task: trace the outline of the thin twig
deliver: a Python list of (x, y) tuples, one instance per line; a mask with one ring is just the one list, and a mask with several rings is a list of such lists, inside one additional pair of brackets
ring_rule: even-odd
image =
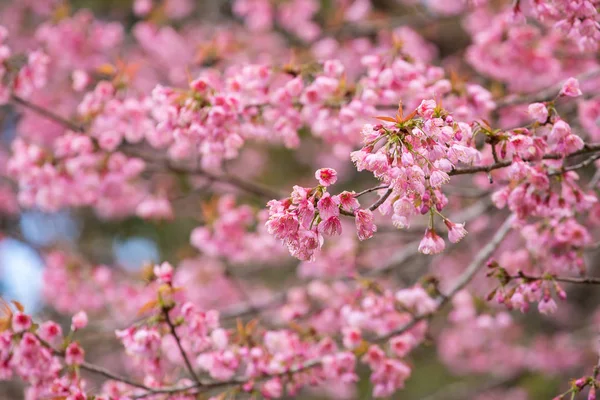
[[(514, 105), (538, 102), (541, 101), (546, 101), (555, 97), (562, 88), (563, 82), (560, 82), (559, 84), (535, 93), (520, 96), (503, 98), (496, 101), (497, 108), (500, 108)], [(600, 67), (581, 74), (575, 77), (581, 82), (600, 76)]]
[(190, 374), (193, 378), (196, 383), (200, 386), (202, 385), (199, 378), (195, 372), (193, 367), (181, 343), (181, 341), (176, 331), (176, 328), (172, 321), (170, 317), (168, 308), (163, 307), (163, 313), (165, 320), (170, 329), (170, 331), (175, 340), (180, 352), (183, 359)]
[[(146, 390), (151, 390), (150, 388), (142, 384), (128, 379), (128, 378), (117, 375), (103, 367), (93, 364), (84, 361), (79, 367), (84, 370), (103, 376), (109, 379), (122, 382), (134, 387), (140, 388)], [(65, 351), (61, 351), (56, 349), (46, 341), (39, 336), (40, 335), (35, 334), (36, 338), (42, 345), (48, 349), (56, 356), (64, 358), (66, 355)]]
[[(386, 186), (383, 188), (388, 187), (388, 190), (381, 196), (372, 205), (368, 207), (368, 210), (373, 211), (374, 211), (386, 201), (393, 192), (393, 188), (389, 188), (389, 186)], [(340, 213), (343, 215), (350, 216), (356, 216), (356, 213), (353, 211), (349, 211), (342, 209), (340, 209)]]
[[(458, 168), (451, 170), (448, 174), (451, 176), (458, 175), (471, 174), (481, 172), (486, 172), (488, 173), (494, 170), (504, 168), (510, 166), (513, 162), (512, 160), (508, 160), (486, 165), (474, 166)], [(582, 149), (566, 155), (551, 153), (553, 154), (547, 154), (541, 158), (545, 160), (554, 159), (561, 159), (563, 158), (568, 159), (580, 155), (594, 153), (600, 151), (600, 143), (593, 143), (591, 144), (586, 144)], [(532, 159), (525, 159), (526, 162), (539, 161)]]
[(387, 189), (389, 186), (385, 184), (384, 185), (380, 185), (367, 189), (364, 190), (355, 194), (354, 197), (357, 198), (369, 193), (379, 190), (383, 189)]
[(266, 199), (278, 199), (286, 196), (285, 195), (265, 186), (252, 182), (243, 180), (243, 179), (232, 175), (224, 174), (220, 175), (203, 169), (193, 168), (195, 169), (189, 169), (184, 167), (167, 164), (166, 168), (172, 172), (190, 174), (194, 174), (206, 177), (210, 180), (227, 184), (238, 188), (244, 191)]
[(11, 95), (11, 101), (24, 107), (27, 108), (43, 117), (53, 121), (73, 131), (83, 133), (85, 129), (80, 125), (75, 123), (61, 116), (56, 114), (45, 108), (32, 103), (16, 95)]
[(527, 275), (521, 272), (517, 275), (509, 277), (512, 279), (524, 279), (528, 281), (532, 281), (553, 280), (558, 282), (578, 284), (600, 284), (600, 278), (596, 277), (565, 277), (549, 275), (550, 276), (535, 276)]
[(595, 154), (581, 162), (570, 166), (564, 167), (556, 171), (554, 171), (548, 174), (550, 176), (560, 175), (566, 172), (571, 171), (572, 171), (584, 168), (600, 158), (600, 154)]

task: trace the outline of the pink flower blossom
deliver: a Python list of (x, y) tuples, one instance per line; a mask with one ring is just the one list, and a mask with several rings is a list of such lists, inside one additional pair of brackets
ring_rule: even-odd
[(360, 208), (360, 204), (358, 200), (356, 199), (355, 194), (356, 193), (352, 192), (344, 191), (337, 196), (340, 200), (340, 204), (343, 209), (347, 211), (354, 211), (359, 208)]
[(448, 237), (451, 243), (457, 243), (466, 236), (467, 232), (463, 224), (457, 223), (453, 223), (449, 220), (445, 219), (444, 222), (448, 229)]
[(547, 121), (548, 117), (548, 110), (545, 104), (541, 103), (533, 103), (528, 106), (528, 112), (531, 117), (535, 120), (540, 123), (544, 123)]
[(352, 350), (358, 347), (362, 342), (362, 335), (360, 330), (356, 328), (343, 328), (343, 344), (346, 349)]
[(88, 323), (88, 318), (87, 314), (83, 311), (80, 311), (72, 317), (71, 328), (73, 331), (82, 329), (86, 327)]
[(424, 236), (419, 245), (418, 249), (421, 253), (426, 254), (436, 254), (440, 253), (444, 250), (445, 246), (444, 240), (432, 229), (427, 229)]
[(165, 262), (159, 265), (155, 265), (153, 270), (154, 274), (161, 282), (169, 284), (172, 282), (173, 274), (173, 267), (167, 262)]
[(540, 313), (548, 315), (553, 314), (557, 309), (558, 308), (556, 302), (551, 298), (543, 298), (538, 304), (538, 309)]
[(449, 182), (450, 181), (450, 177), (447, 173), (440, 170), (437, 170), (432, 172), (429, 180), (432, 187), (437, 188), (441, 187), (444, 184)]
[(355, 220), (357, 232), (359, 240), (365, 240), (371, 238), (377, 230), (377, 228), (373, 220), (373, 215), (371, 211), (363, 209), (355, 210)]
[(30, 316), (25, 314), (19, 311), (14, 313), (12, 317), (12, 327), (13, 331), (19, 333), (28, 330), (32, 325), (32, 321)]
[(571, 77), (565, 81), (561, 89), (559, 94), (560, 96), (577, 97), (582, 95), (582, 93), (579, 86), (579, 81), (575, 78)]
[(84, 361), (85, 352), (79, 345), (78, 343), (74, 342), (69, 345), (65, 351), (65, 362), (69, 365), (81, 365)]
[(328, 168), (324, 168), (317, 170), (315, 174), (315, 178), (319, 181), (319, 184), (326, 187), (334, 184), (337, 180), (337, 173), (334, 169)]

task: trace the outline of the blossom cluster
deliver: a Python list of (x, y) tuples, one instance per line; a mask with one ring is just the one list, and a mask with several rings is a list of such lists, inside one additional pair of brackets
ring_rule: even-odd
[(301, 260), (314, 260), (316, 254), (322, 247), (325, 236), (332, 236), (341, 235), (342, 229), (340, 218), (341, 212), (355, 216), (357, 235), (360, 240), (365, 240), (372, 237), (377, 228), (373, 221), (373, 212), (368, 209), (361, 209), (355, 193), (345, 191), (337, 195), (331, 195), (326, 188), (337, 181), (337, 173), (334, 169), (325, 168), (317, 171), (315, 175), (320, 184), (314, 188), (295, 187), (289, 198), (282, 200), (272, 200), (268, 203), (269, 211), (269, 218), (266, 224), (269, 233), (284, 243), (292, 255)]

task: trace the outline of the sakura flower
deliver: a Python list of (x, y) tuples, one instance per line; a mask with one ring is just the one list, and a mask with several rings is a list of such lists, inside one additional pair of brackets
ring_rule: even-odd
[(354, 211), (360, 207), (360, 203), (359, 202), (356, 198), (354, 192), (352, 192), (344, 191), (337, 196), (340, 200), (340, 204), (343, 209), (349, 211)]
[(317, 170), (315, 174), (315, 178), (319, 181), (319, 184), (326, 187), (334, 184), (337, 180), (337, 173), (334, 169), (328, 168), (324, 168)]
[(445, 246), (444, 240), (432, 229), (427, 229), (424, 236), (419, 245), (418, 251), (424, 254), (438, 254), (444, 250)]
[(373, 215), (371, 211), (367, 209), (360, 209), (355, 211), (355, 221), (359, 240), (365, 240), (371, 238), (377, 230), (377, 228), (373, 221)]
[(558, 308), (556, 302), (551, 298), (543, 298), (538, 304), (538, 308), (539, 312), (546, 315), (553, 314), (557, 309)]
[(466, 236), (467, 232), (463, 224), (459, 223), (453, 223), (449, 220), (447, 218), (444, 222), (448, 229), (448, 237), (451, 243), (457, 243)]
[(340, 217), (332, 216), (327, 219), (319, 223), (319, 231), (324, 233), (326, 235), (331, 236), (340, 235), (342, 231), (341, 222), (339, 218)]
[(85, 356), (84, 350), (80, 347), (78, 343), (74, 342), (69, 345), (65, 351), (65, 362), (69, 365), (81, 365), (84, 361), (84, 354)]
[(339, 207), (340, 201), (337, 196), (332, 196), (328, 193), (325, 193), (317, 203), (317, 209), (319, 210), (319, 214), (321, 218), (325, 220), (331, 217), (337, 217), (339, 214)]
[(528, 112), (531, 117), (535, 120), (540, 123), (544, 123), (547, 121), (548, 117), (548, 110), (545, 104), (541, 103), (533, 103), (528, 106)]
[(434, 112), (437, 105), (435, 101), (433, 100), (423, 100), (417, 108), (417, 112), (423, 117), (428, 119), (433, 117)]
[(83, 329), (88, 323), (88, 319), (87, 315), (84, 311), (80, 311), (72, 317), (71, 328), (73, 331)]
[(343, 329), (343, 344), (346, 349), (352, 350), (356, 348), (361, 344), (362, 340), (362, 335), (360, 329), (356, 328), (352, 328), (348, 327)]
[(447, 173), (440, 170), (436, 170), (431, 173), (429, 180), (432, 187), (437, 188), (441, 187), (444, 184), (449, 182), (450, 181), (450, 177)]
[(165, 262), (160, 265), (156, 265), (153, 270), (154, 274), (161, 282), (166, 283), (171, 283), (173, 276), (173, 267), (167, 262)]
[(267, 398), (280, 398), (283, 393), (283, 385), (280, 378), (275, 378), (267, 381), (263, 384), (261, 390), (261, 394)]
[(412, 349), (416, 343), (415, 337), (408, 333), (406, 333), (393, 337), (390, 341), (390, 347), (393, 352), (397, 356), (401, 358), (406, 356)]
[(577, 97), (582, 95), (582, 91), (580, 89), (579, 85), (579, 81), (575, 78), (571, 77), (565, 81), (560, 91), (559, 95), (562, 96), (573, 97)]
[(13, 331), (17, 333), (25, 331), (29, 329), (32, 325), (32, 321), (30, 316), (25, 314), (19, 311), (13, 315), (12, 320), (12, 327)]
[(44, 340), (52, 344), (56, 343), (62, 335), (62, 328), (56, 323), (52, 321), (46, 321), (40, 325), (40, 327), (38, 330), (38, 335)]

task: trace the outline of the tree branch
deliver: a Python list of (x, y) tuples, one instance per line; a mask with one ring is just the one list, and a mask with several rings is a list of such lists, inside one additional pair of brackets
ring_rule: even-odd
[(53, 121), (73, 131), (83, 133), (85, 132), (84, 128), (80, 125), (73, 122), (61, 116), (60, 116), (45, 108), (34, 104), (20, 97), (13, 94), (11, 97), (11, 101), (16, 104), (20, 105), (32, 111), (45, 118)]
[(567, 283), (580, 284), (600, 284), (600, 278), (596, 277), (564, 277), (551, 275), (545, 276), (535, 276), (527, 275), (521, 272), (519, 274), (514, 276), (510, 276), (509, 278), (514, 279), (524, 279), (530, 281), (536, 281), (551, 280), (559, 282)]
[[(535, 93), (513, 97), (505, 97), (496, 101), (497, 108), (501, 108), (521, 104), (538, 102), (547, 100), (557, 96), (562, 87), (563, 82), (560, 82), (559, 84)], [(576, 76), (576, 79), (581, 82), (600, 76), (600, 68), (596, 68)]]
[(423, 320), (428, 319), (434, 315), (461, 290), (470, 282), (478, 271), (484, 266), (486, 261), (493, 253), (511, 230), (514, 219), (514, 215), (510, 215), (506, 220), (493, 237), (488, 244), (483, 247), (466, 269), (457, 279), (447, 294), (440, 296), (437, 300), (437, 306), (433, 311), (418, 315), (413, 316), (413, 319), (401, 327), (385, 335), (381, 336), (376, 339), (379, 342), (384, 341), (392, 337), (405, 332), (413, 327), (419, 322)]
[(164, 307), (162, 309), (165, 320), (170, 329), (170, 331), (176, 342), (178, 348), (189, 372), (198, 386), (202, 385), (199, 378), (196, 374), (192, 365), (181, 343), (181, 341), (176, 331), (176, 328), (171, 319), (169, 314), (169, 310)]

